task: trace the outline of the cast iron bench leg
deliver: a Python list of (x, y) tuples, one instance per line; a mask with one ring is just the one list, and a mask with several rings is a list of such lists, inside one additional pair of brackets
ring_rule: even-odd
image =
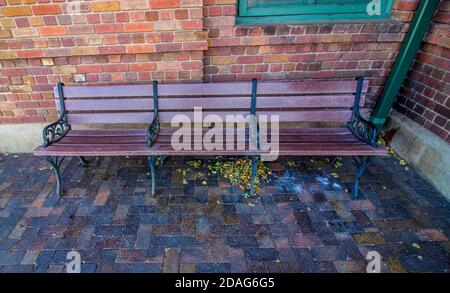
[(80, 162), (82, 167), (85, 168), (87, 167), (87, 163), (88, 163), (85, 157), (81, 156), (78, 157), (78, 158)]
[(252, 161), (251, 182), (250, 195), (253, 196), (254, 194), (254, 188), (256, 175), (257, 167), (259, 159), (258, 156), (253, 156), (251, 157)]
[(352, 199), (356, 199), (358, 198), (360, 177), (363, 175), (371, 161), (372, 161), (373, 157), (361, 157), (361, 160), (356, 157), (354, 157), (355, 164), (357, 168), (354, 184), (353, 184), (351, 197)]
[(65, 158), (65, 157), (60, 158), (60, 157), (56, 156), (54, 160), (52, 157), (47, 157), (47, 160), (51, 166), (53, 171), (54, 171), (56, 178), (56, 194), (61, 197), (62, 196), (61, 183), (61, 177), (59, 169), (61, 165)]
[(165, 164), (166, 156), (161, 156), (163, 155), (159, 156), (160, 164), (160, 166), (163, 166)]
[(155, 196), (156, 192), (156, 157), (154, 156), (148, 156), (148, 159), (151, 173), (152, 187), (152, 196)]

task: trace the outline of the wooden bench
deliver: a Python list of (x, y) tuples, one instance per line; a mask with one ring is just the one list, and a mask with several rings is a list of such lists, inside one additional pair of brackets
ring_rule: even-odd
[[(359, 181), (374, 156), (387, 156), (386, 148), (377, 148), (377, 142), (378, 130), (375, 125), (363, 119), (360, 114), (360, 108), (364, 103), (368, 88), (368, 82), (360, 77), (355, 80), (337, 81), (272, 82), (258, 83), (255, 79), (251, 83), (229, 83), (185, 85), (159, 85), (159, 93), (154, 96), (159, 99), (159, 109), (165, 112), (155, 114), (154, 124), (158, 124), (158, 116), (161, 123), (169, 123), (172, 116), (182, 113), (192, 117), (193, 107), (202, 107), (205, 112), (216, 114), (223, 117), (229, 114), (279, 115), (281, 126), (279, 130), (279, 156), (354, 156), (357, 170), (352, 190), (352, 198), (358, 198)], [(152, 147), (149, 151), (151, 158), (162, 155), (183, 156), (202, 155), (206, 156), (217, 155), (241, 155), (252, 156), (252, 186), (249, 193), (253, 193), (256, 168), (259, 157), (266, 153), (258, 148), (256, 152), (247, 145), (246, 150), (221, 151), (204, 149), (200, 150), (174, 150), (171, 144), (171, 137), (176, 129), (163, 129), (153, 139)], [(298, 125), (306, 122), (345, 125), (340, 127), (326, 128), (294, 128), (293, 125)], [(250, 140), (247, 132), (246, 141)]]
[[(156, 155), (183, 155), (204, 154), (200, 152), (173, 152), (170, 143), (172, 129), (160, 129), (160, 124), (170, 124), (173, 117), (179, 114), (185, 114), (193, 118), (193, 107), (203, 107), (203, 111), (213, 112), (223, 117), (231, 112), (235, 113), (248, 114), (250, 109), (252, 86), (251, 82), (243, 83), (215, 84), (191, 84), (159, 85), (156, 81), (151, 85), (91, 86), (65, 86), (61, 83), (55, 88), (56, 106), (61, 116), (56, 122), (46, 127), (43, 131), (43, 145), (34, 150), (34, 155), (46, 157), (56, 176), (56, 189), (58, 195), (62, 195), (60, 167), (65, 157), (78, 157), (84, 166), (86, 162), (84, 156), (148, 156), (152, 179), (152, 194), (156, 193)], [(150, 124), (149, 129), (134, 129), (112, 130), (103, 129), (87, 130), (80, 130), (80, 125), (98, 125), (100, 124)], [(257, 155), (255, 151), (234, 151), (227, 154), (240, 155)], [(222, 96), (232, 96), (231, 100), (226, 100)]]
[[(361, 118), (359, 111), (368, 89), (368, 82), (359, 77), (356, 81), (267, 82), (258, 84), (255, 79), (251, 82), (204, 84), (162, 84), (126, 86), (64, 87), (60, 83), (55, 91), (61, 116), (58, 121), (44, 129), (44, 145), (34, 151), (35, 155), (46, 156), (57, 177), (57, 193), (61, 194), (61, 180), (59, 169), (63, 158), (67, 156), (78, 156), (84, 163), (83, 156), (147, 156), (152, 176), (152, 194), (156, 193), (156, 156), (235, 156), (240, 155), (252, 157), (252, 182), (254, 182), (257, 164), (260, 156), (266, 153), (259, 149), (253, 149), (248, 145), (243, 149), (226, 150), (225, 144), (229, 138), (223, 140), (223, 150), (197, 149), (175, 150), (170, 142), (177, 128), (161, 128), (161, 124), (170, 124), (175, 116), (182, 114), (193, 118), (195, 107), (201, 107), (204, 115), (215, 114), (224, 119), (226, 115), (234, 114), (279, 115), (281, 124), (279, 140), (279, 156), (354, 156), (357, 166), (357, 172), (352, 190), (352, 198), (358, 197), (359, 180), (373, 156), (383, 156), (388, 153), (382, 148), (376, 148), (376, 141), (378, 131), (374, 125)], [(147, 123), (152, 122), (148, 130), (71, 130), (76, 124)], [(331, 128), (294, 128), (293, 126), (303, 122), (347, 124), (347, 127)], [(259, 138), (254, 129), (247, 129), (245, 141), (250, 141), (250, 133)], [(253, 193), (253, 183), (250, 192)]]

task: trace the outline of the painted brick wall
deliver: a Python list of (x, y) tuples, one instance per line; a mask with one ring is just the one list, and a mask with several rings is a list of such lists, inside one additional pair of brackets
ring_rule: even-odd
[[(60, 81), (71, 84), (78, 80), (87, 80), (84, 84), (141, 83), (157, 79), (168, 82), (201, 81), (203, 77), (203, 51), (207, 49), (207, 33), (203, 31), (203, 19), (202, 0), (123, 0), (103, 1), (31, 0), (0, 0), (0, 123), (44, 122), (55, 120), (56, 114), (52, 91), (53, 86)], [(78, 6), (74, 6), (74, 2), (82, 3)]]
[(432, 26), (424, 41), (413, 66), (409, 73), (408, 77), (401, 90), (394, 108), (443, 139), (450, 144), (450, 1), (441, 1), (440, 5), (433, 21)]

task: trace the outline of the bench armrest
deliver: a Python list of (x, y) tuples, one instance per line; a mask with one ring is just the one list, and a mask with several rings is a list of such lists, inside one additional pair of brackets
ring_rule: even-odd
[(47, 147), (63, 138), (70, 130), (70, 126), (65, 118), (66, 117), (61, 117), (55, 122), (51, 124), (44, 128), (43, 133), (43, 148)]
[(160, 130), (160, 125), (159, 118), (156, 116), (150, 126), (147, 131), (147, 135), (148, 147), (151, 148), (155, 142)]
[(378, 128), (371, 122), (364, 119), (359, 115), (353, 115), (352, 120), (348, 123), (348, 127), (357, 138), (365, 142), (373, 147), (377, 147), (377, 140), (379, 132)]

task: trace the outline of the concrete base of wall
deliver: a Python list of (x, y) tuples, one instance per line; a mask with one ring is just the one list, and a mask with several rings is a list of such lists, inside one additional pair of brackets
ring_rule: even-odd
[(401, 157), (407, 162), (414, 167), (414, 169), (431, 182), (446, 198), (450, 200), (450, 169), (448, 165), (450, 161), (450, 147), (447, 143), (443, 141), (437, 136), (414, 122), (405, 116), (393, 110), (387, 123), (384, 129), (386, 131), (396, 128), (400, 128), (392, 139), (390, 145), (397, 153)]
[(39, 145), (42, 144), (42, 131), (45, 125), (40, 123), (34, 124), (6, 124), (0, 125), (0, 153), (26, 153), (30, 152)]

